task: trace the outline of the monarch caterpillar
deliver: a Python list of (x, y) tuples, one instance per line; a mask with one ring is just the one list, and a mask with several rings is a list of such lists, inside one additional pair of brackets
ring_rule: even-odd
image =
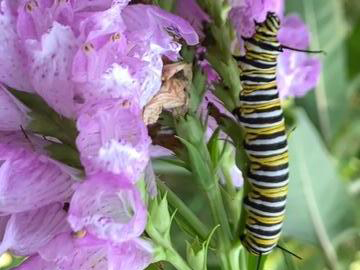
[(245, 198), (244, 203), (247, 214), (245, 229), (242, 241), (247, 250), (254, 255), (261, 255), (270, 253), (277, 245), (283, 224), (288, 186), (289, 169), (288, 164), (288, 150), (283, 113), (276, 83), (276, 77), (277, 57), (283, 48), (276, 37), (280, 26), (280, 19), (273, 13), (268, 13), (266, 20), (262, 23), (257, 23), (256, 32), (251, 38), (245, 39), (246, 55), (241, 57), (236, 57), (241, 71), (241, 81), (243, 88), (240, 94), (240, 107), (235, 112), (244, 131), (244, 147), (250, 161), (248, 176), (251, 189)]

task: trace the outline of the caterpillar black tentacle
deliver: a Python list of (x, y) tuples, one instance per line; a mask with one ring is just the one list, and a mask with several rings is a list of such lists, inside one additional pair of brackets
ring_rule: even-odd
[(255, 255), (264, 255), (270, 253), (277, 245), (280, 236), (284, 218), (289, 175), (287, 138), (285, 127), (283, 112), (276, 83), (276, 74), (277, 58), (282, 49), (281, 45), (277, 39), (277, 34), (280, 27), (280, 19), (273, 13), (268, 13), (266, 20), (256, 25), (256, 32), (254, 36), (245, 40), (245, 46), (246, 52), (245, 56), (237, 58), (241, 72), (241, 80), (243, 88), (240, 94), (240, 107), (236, 110), (236, 114), (245, 132), (244, 146), (250, 161), (248, 176), (251, 189), (243, 201), (247, 212), (247, 217), (244, 236), (242, 238), (242, 242), (249, 252)]

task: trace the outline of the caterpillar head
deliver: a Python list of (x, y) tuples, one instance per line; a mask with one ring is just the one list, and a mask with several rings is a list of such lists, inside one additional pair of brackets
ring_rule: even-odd
[(268, 12), (267, 15), (267, 17), (265, 23), (266, 23), (271, 27), (277, 31), (280, 29), (280, 25), (281, 23), (279, 18), (276, 13), (272, 12)]

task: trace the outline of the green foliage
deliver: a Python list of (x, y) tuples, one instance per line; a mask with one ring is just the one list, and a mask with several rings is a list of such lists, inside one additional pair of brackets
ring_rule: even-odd
[(331, 147), (336, 135), (341, 131), (347, 112), (347, 103), (346, 92), (348, 88), (347, 62), (345, 40), (350, 29), (344, 18), (344, 10), (341, 4), (338, 0), (290, 0), (286, 2), (288, 12), (295, 12), (300, 13), (307, 24), (310, 28), (311, 34), (312, 49), (321, 49), (326, 52), (322, 64), (323, 70), (317, 89), (298, 101), (298, 103), (303, 106), (316, 126), (320, 131), (328, 146)]
[(31, 119), (30, 125), (26, 128), (35, 133), (45, 136), (50, 136), (58, 139), (67, 144), (75, 149), (75, 140), (78, 134), (75, 123), (73, 120), (66, 118), (61, 116), (56, 112), (39, 96), (35, 94), (16, 90), (15, 89), (7, 88), (11, 93), (28, 108), (30, 109), (29, 115)]
[(177, 0), (153, 0), (154, 4), (158, 5), (160, 7), (165, 10), (170, 11), (170, 12), (175, 10), (176, 6), (176, 4)]
[(63, 117), (55, 111), (39, 96), (35, 94), (16, 90), (8, 87), (9, 92), (25, 105), (29, 110), (28, 114), (31, 120), (29, 125), (25, 129), (31, 132), (42, 136), (46, 139), (46, 137), (54, 138), (60, 141), (61, 143), (56, 142), (52, 139), (48, 140), (48, 144), (45, 148), (52, 158), (75, 168), (81, 169), (83, 168), (81, 164), (79, 154), (76, 148), (75, 141), (78, 134), (75, 123), (73, 120)]
[(335, 249), (333, 243), (342, 232), (354, 226), (354, 220), (351, 214), (354, 210), (351, 205), (349, 196), (345, 187), (341, 181), (327, 150), (307, 116), (301, 109), (296, 113), (297, 119), (297, 127), (289, 141), (290, 170), (291, 174), (290, 179), (286, 219), (284, 226), (284, 236), (291, 236), (301, 241), (313, 243), (321, 247), (329, 263), (336, 264), (336, 258)]

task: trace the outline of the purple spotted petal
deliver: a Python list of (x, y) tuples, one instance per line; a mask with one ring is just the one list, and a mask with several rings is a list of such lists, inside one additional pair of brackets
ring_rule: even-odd
[(10, 134), (10, 136), (1, 136), (0, 151), (0, 159), (3, 160), (0, 169), (0, 215), (22, 212), (43, 206), (53, 202), (63, 201), (71, 196), (73, 182), (70, 176), (66, 174), (53, 162), (47, 157), (41, 154), (33, 152), (33, 145), (28, 142), (22, 134)]
[(31, 69), (30, 73), (34, 87), (39, 95), (43, 97), (47, 103), (51, 106), (58, 112), (65, 116), (69, 117), (73, 116), (74, 110), (73, 94), (74, 86), (70, 79), (71, 79), (71, 69), (72, 61), (76, 48), (76, 39), (71, 29), (67, 27), (55, 22), (49, 33), (44, 34), (40, 42), (33, 41), (29, 47), (29, 53), (31, 56)]
[(109, 253), (108, 257), (109, 263), (108, 270), (129, 270), (127, 269), (136, 270), (143, 270), (151, 263), (153, 255), (153, 248), (151, 244), (147, 241), (140, 239), (133, 239), (133, 240), (126, 242), (120, 244), (116, 246), (111, 246), (109, 249)]
[(17, 30), (19, 35), (23, 40), (32, 39), (40, 40), (41, 36), (48, 31), (51, 26), (52, 22), (51, 15), (49, 9), (51, 5), (50, 1), (42, 0), (32, 0), (28, 1), (20, 1), (18, 5), (18, 9)]
[(139, 5), (131, 5), (123, 9), (123, 18), (127, 28), (128, 35), (128, 39), (138, 43), (139, 46), (142, 42), (144, 47), (151, 47), (151, 49), (165, 55), (175, 61), (182, 46), (174, 40), (174, 35), (177, 38), (182, 38), (190, 45), (196, 45), (199, 41), (198, 36), (195, 31), (188, 22), (181, 18), (165, 11), (155, 6), (138, 4)]
[(14, 99), (0, 83), (0, 131), (11, 131), (20, 130), (20, 126), (26, 127), (29, 122), (29, 120), (26, 115), (25, 110), (21, 105), (21, 104)]
[(126, 43), (126, 39), (123, 33), (125, 26), (122, 19), (121, 14), (122, 5), (118, 4), (105, 11), (94, 13), (86, 17), (80, 24), (80, 36), (84, 41), (79, 50), (77, 51), (72, 68), (73, 79), (79, 82), (93, 81), (100, 78), (107, 69), (110, 68), (113, 63), (119, 62), (119, 58), (125, 53)]
[(73, 196), (71, 201), (68, 220), (72, 227), (76, 231), (84, 229), (102, 239), (107, 239), (116, 242), (123, 242), (138, 236), (142, 234), (146, 224), (147, 216), (146, 209), (141, 199), (140, 194), (136, 187), (131, 184), (127, 178), (123, 176), (106, 173), (101, 173), (92, 176), (79, 186)]
[(148, 148), (150, 144), (150, 139), (147, 134), (147, 130), (145, 124), (143, 123), (140, 109), (130, 101), (116, 100), (106, 100), (92, 106), (88, 106), (80, 115), (77, 122), (77, 126), (80, 133), (76, 141), (81, 157), (82, 162), (88, 172), (93, 172), (99, 170), (105, 170), (117, 173), (125, 173), (132, 181), (136, 181), (147, 164), (149, 159)]
[(24, 0), (18, 2), (18, 9), (17, 30), (19, 35), (24, 41), (29, 39), (34, 40), (41, 40), (43, 34), (44, 34), (51, 30), (54, 20), (64, 25), (68, 25), (72, 22), (74, 14), (70, 1), (56, 0), (57, 1), (49, 0)]
[(3, 11), (2, 13), (0, 10), (0, 82), (4, 83), (14, 88), (25, 91), (29, 91), (33, 89), (27, 72), (27, 57), (24, 49), (21, 42), (16, 33), (15, 19), (6, 5), (6, 2), (1, 2), (0, 5)]
[(8, 221), (3, 239), (0, 246), (0, 253), (2, 253), (8, 249), (17, 255), (26, 256), (34, 254), (41, 247), (48, 243), (56, 235), (69, 230), (69, 226), (66, 220), (66, 213), (62, 208), (62, 204), (58, 203), (57, 204), (53, 204), (37, 209), (19, 213), (12, 215)]

